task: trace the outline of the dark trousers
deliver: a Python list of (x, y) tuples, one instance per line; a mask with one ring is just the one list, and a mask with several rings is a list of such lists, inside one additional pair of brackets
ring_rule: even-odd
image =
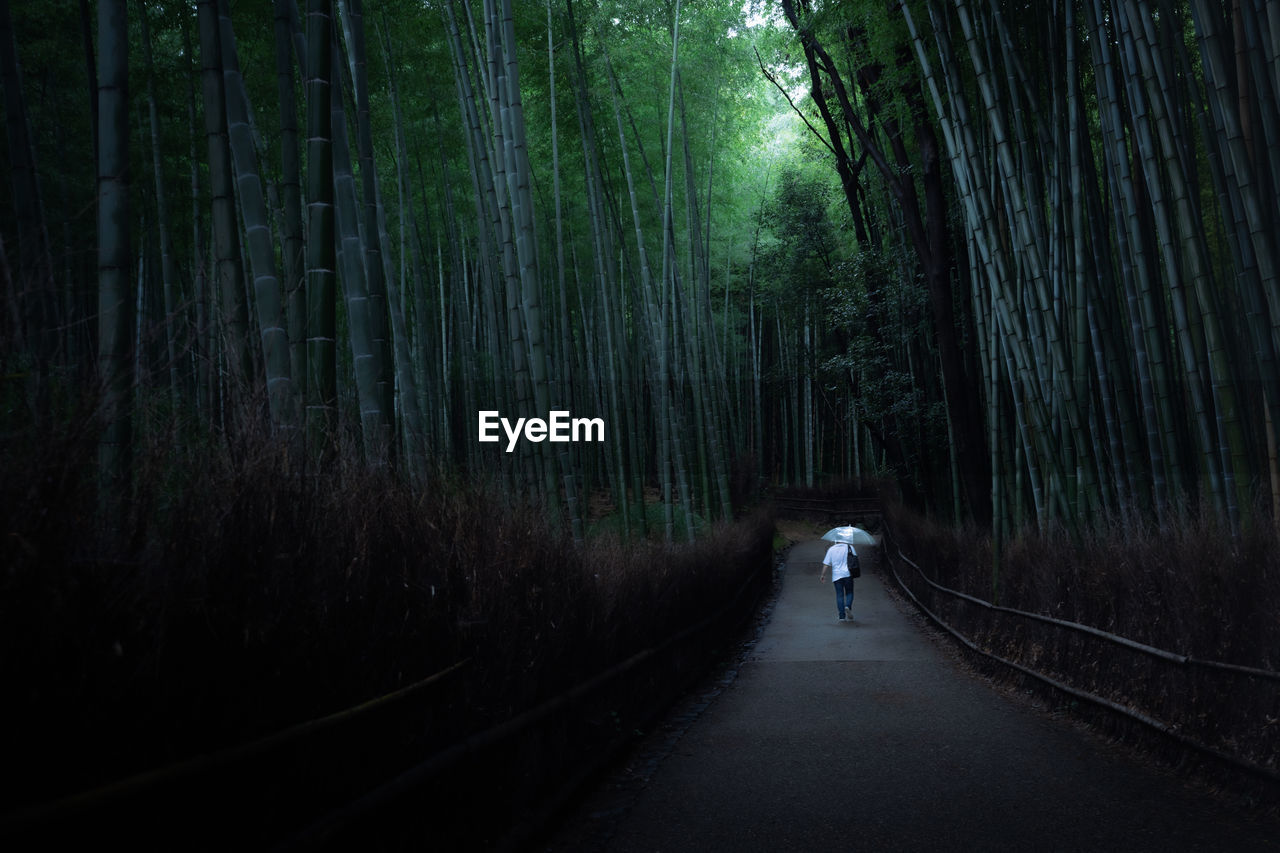
[(835, 589), (837, 604), (838, 614), (841, 619), (846, 618), (846, 611), (850, 609), (852, 605), (854, 596), (853, 577), (844, 577), (833, 581)]

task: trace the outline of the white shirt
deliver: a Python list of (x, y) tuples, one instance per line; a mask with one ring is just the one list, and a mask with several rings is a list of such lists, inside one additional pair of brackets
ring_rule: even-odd
[(829, 547), (823, 560), (823, 564), (830, 567), (832, 572), (831, 578), (833, 582), (838, 579), (851, 576), (848, 568), (847, 557), (853, 547), (844, 543), (835, 543)]

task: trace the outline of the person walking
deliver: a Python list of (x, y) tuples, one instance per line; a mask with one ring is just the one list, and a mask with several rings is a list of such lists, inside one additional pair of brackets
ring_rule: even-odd
[(825, 582), (826, 570), (830, 567), (832, 580), (835, 590), (839, 622), (851, 621), (851, 608), (854, 595), (853, 578), (859, 575), (857, 555), (852, 546), (846, 543), (837, 542), (831, 545), (826, 552), (819, 578), (820, 582)]

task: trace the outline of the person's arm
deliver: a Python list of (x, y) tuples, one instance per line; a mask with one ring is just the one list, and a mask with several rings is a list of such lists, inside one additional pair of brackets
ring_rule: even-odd
[(826, 571), (830, 564), (823, 562), (819, 577), (819, 581), (823, 582), (825, 577)]

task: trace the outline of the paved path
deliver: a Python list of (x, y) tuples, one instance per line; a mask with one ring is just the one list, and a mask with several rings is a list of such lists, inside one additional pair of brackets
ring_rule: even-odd
[(831, 583), (817, 580), (825, 543), (814, 541), (793, 546), (773, 614), (736, 676), (677, 733), (653, 736), (647, 753), (602, 789), (546, 850), (673, 851), (1162, 851), (1280, 851), (1280, 827), (1246, 818), (1064, 722), (1004, 697), (954, 664), (887, 595), (877, 574), (866, 573), (855, 582), (854, 622), (838, 623)]

